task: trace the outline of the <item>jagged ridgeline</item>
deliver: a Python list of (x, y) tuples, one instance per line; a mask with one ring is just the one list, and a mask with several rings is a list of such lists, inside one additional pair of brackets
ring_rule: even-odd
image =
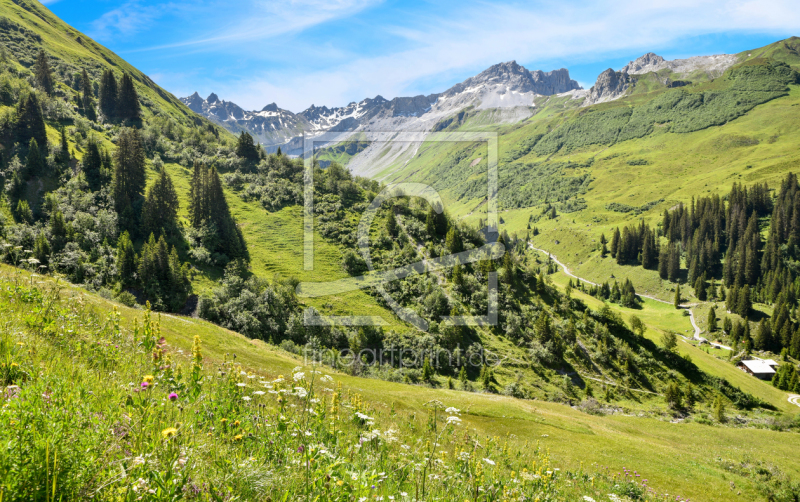
[[(225, 201), (218, 170), (231, 170), (260, 159), (238, 154), (235, 137), (197, 115), (139, 71), (103, 47), (58, 20), (37, 2), (3, 2), (0, 20), (0, 176), (4, 184), (0, 205), (1, 255), (6, 262), (64, 276), (71, 281), (129, 304), (150, 302), (158, 310), (180, 311), (192, 292), (191, 269), (199, 267), (223, 267), (232, 259), (248, 260), (247, 247)], [(180, 217), (181, 201), (167, 164), (189, 169), (196, 165), (190, 187), (189, 222)]]

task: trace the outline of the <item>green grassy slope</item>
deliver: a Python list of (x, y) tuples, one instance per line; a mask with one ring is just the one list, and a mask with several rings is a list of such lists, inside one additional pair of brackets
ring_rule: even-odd
[[(563, 468), (620, 473), (623, 467), (637, 471), (659, 493), (668, 493), (696, 500), (759, 500), (764, 497), (754, 477), (742, 475), (730, 466), (754, 465), (758, 462), (778, 463), (783, 471), (792, 475), (800, 475), (800, 462), (794, 452), (800, 443), (796, 434), (775, 432), (766, 429), (719, 427), (621, 415), (594, 416), (563, 405), (538, 401), (523, 401), (505, 397), (405, 385), (333, 374), (336, 380), (341, 381), (347, 393), (359, 393), (374, 412), (382, 416), (390, 416), (390, 409), (408, 421), (427, 414), (425, 403), (435, 400), (461, 408), (464, 430), (480, 438), (495, 437), (506, 438), (512, 449), (537, 442), (549, 450), (553, 463)], [(234, 355), (244, 370), (270, 379), (280, 375), (290, 375), (293, 368), (304, 365), (302, 361), (291, 355), (199, 320), (170, 315), (161, 315), (160, 327), (173, 359), (185, 365), (195, 334), (202, 339), (206, 367), (212, 367)], [(3, 265), (0, 269), (0, 286), (12, 296), (15, 281), (24, 288), (33, 285), (47, 290), (54, 282)], [(111, 310), (112, 304), (103, 299), (62, 283), (61, 303), (86, 305), (104, 315)], [(140, 311), (117, 305), (121, 315), (121, 326), (126, 333), (132, 326), (133, 319), (142, 317)], [(12, 303), (5, 306), (9, 313), (8, 320), (15, 319), (17, 307)], [(187, 430), (186, 441), (193, 436)]]

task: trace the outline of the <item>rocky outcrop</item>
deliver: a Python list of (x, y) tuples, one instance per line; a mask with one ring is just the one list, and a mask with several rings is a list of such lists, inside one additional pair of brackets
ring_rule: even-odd
[(665, 59), (651, 52), (650, 52), (628, 63), (629, 64), (622, 68), (621, 72), (629, 74), (640, 74), (657, 71), (665, 67)]
[(509, 91), (523, 92), (531, 92), (542, 95), (558, 94), (572, 90), (581, 89), (580, 85), (574, 80), (570, 79), (568, 70), (562, 69), (545, 72), (538, 70), (532, 72), (513, 61), (493, 65), (479, 74), (451, 87), (443, 95), (450, 96), (467, 91), (489, 84), (503, 84)]
[(737, 62), (739, 58), (735, 55), (726, 55), (698, 56), (685, 59), (667, 60), (653, 53), (648, 53), (627, 64), (621, 71), (631, 75), (639, 75), (652, 72), (658, 72), (667, 68), (672, 75), (671, 80), (679, 80), (696, 72), (702, 72), (709, 78), (715, 78), (722, 74), (725, 70)]
[(615, 100), (624, 95), (625, 92), (632, 83), (631, 77), (626, 72), (617, 72), (609, 68), (599, 75), (595, 84), (590, 90), (584, 105), (594, 104), (604, 102)]

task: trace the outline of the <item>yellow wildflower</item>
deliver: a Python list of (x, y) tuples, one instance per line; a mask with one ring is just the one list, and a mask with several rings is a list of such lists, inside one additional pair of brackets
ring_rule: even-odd
[(164, 429), (161, 434), (164, 439), (175, 436), (177, 433), (177, 429), (173, 427), (165, 429)]
[(145, 377), (144, 375), (143, 381), (149, 383), (147, 384), (153, 383), (154, 380), (154, 376), (152, 375), (146, 375)]

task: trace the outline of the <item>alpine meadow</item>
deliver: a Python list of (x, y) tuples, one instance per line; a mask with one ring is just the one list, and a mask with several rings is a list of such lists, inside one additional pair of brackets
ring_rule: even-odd
[[(581, 53), (563, 47), (585, 39), (566, 33), (563, 41), (525, 49), (516, 19), (477, 45), (461, 45), (473, 2), (451, 6), (446, 18), (434, 4), (379, 2), (131, 2), (0, 0), (0, 501), (472, 501), (476, 502), (799, 501), (800, 489), (800, 38), (780, 36), (775, 26), (725, 24), (736, 8), (721, 0), (709, 16), (681, 25), (665, 10), (661, 35), (616, 34)], [(598, 31), (606, 16), (590, 22), (553, 8), (536, 21)], [(458, 39), (438, 40), (430, 57), (410, 60), (428, 42), (426, 17), (445, 35), (457, 25)], [(344, 101), (378, 83), (387, 90), (418, 95)], [(529, 70), (512, 57), (548, 66), (572, 63), (578, 70)], [(491, 12), (507, 13), (529, 7), (490, 1)], [(191, 91), (213, 86), (232, 101)], [(758, 34), (771, 37), (766, 45), (749, 47)], [(252, 110), (253, 92), (267, 106)]]

